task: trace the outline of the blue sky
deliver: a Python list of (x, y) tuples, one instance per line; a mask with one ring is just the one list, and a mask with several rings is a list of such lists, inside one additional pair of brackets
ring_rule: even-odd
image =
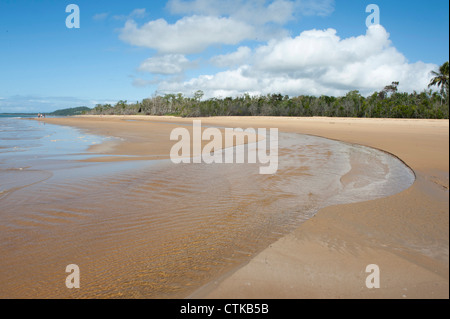
[[(86, 105), (92, 108), (97, 103), (114, 103), (119, 100), (137, 101), (156, 94), (179, 93), (190, 95), (197, 90), (204, 90), (205, 98), (241, 95), (246, 92), (253, 94), (282, 93), (292, 96), (303, 94), (320, 95), (342, 95), (355, 88), (365, 95), (381, 89), (392, 81), (400, 81), (400, 89), (405, 91), (424, 90), (431, 73), (449, 57), (449, 2), (441, 0), (422, 1), (350, 0), (220, 0), (119, 1), (59, 0), (0, 0), (0, 112), (48, 112), (56, 109)], [(65, 6), (76, 3), (80, 10), (80, 28), (67, 29)], [(365, 6), (376, 3), (380, 9), (380, 25), (367, 28)]]

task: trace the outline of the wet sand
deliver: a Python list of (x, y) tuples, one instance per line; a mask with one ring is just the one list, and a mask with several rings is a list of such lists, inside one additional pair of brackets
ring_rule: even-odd
[[(16, 120), (10, 124), (21, 132), (30, 126), (26, 135), (34, 139), (30, 146), (40, 146), (26, 153), (14, 152), (2, 154), (0, 210), (0, 297), (13, 298), (183, 298), (210, 281), (248, 261), (260, 251), (289, 232), (317, 211), (318, 205), (344, 191), (339, 178), (347, 172), (349, 165), (347, 153), (351, 151), (376, 161), (372, 162), (381, 169), (381, 174), (375, 177), (385, 184), (387, 193), (391, 191), (384, 172), (389, 157), (382, 153), (353, 146), (321, 138), (290, 133), (280, 134), (280, 164), (276, 176), (258, 174), (259, 164), (222, 165), (192, 164), (175, 165), (169, 160), (134, 160), (138, 158), (154, 159), (168, 154), (155, 152), (155, 148), (146, 148), (154, 139), (163, 144), (174, 144), (169, 138), (169, 130), (176, 127), (192, 127), (192, 123), (165, 124), (167, 135), (160, 136), (161, 126), (152, 121), (93, 118), (78, 120), (86, 131), (34, 121)], [(81, 268), (81, 289), (71, 290), (65, 287), (65, 267), (73, 262)], [(87, 133), (112, 128), (119, 141), (107, 136), (92, 136)], [(85, 151), (88, 144), (105, 153), (99, 156)], [(128, 146), (128, 142), (135, 145), (137, 153), (121, 150), (121, 145)], [(413, 180), (412, 175), (400, 162), (396, 166)], [(61, 124), (74, 123), (73, 119), (63, 119)], [(71, 142), (82, 140), (84, 147)], [(403, 183), (393, 183), (404, 189)]]
[[(441, 120), (360, 119), (316, 118), (220, 117), (216, 118), (201, 118), (202, 124), (219, 125), (229, 127), (277, 127), (281, 131), (315, 135), (368, 146), (386, 151), (398, 157), (414, 170), (416, 177), (415, 183), (405, 191), (389, 197), (360, 203), (332, 206), (323, 209), (292, 232), (273, 243), (246, 264), (209, 283), (189, 296), (196, 298), (449, 298), (449, 195), (448, 191), (449, 161), (449, 121)], [(93, 133), (124, 137), (130, 142), (111, 145), (103, 151), (108, 154), (124, 154), (149, 157), (157, 157), (167, 153), (167, 144), (147, 145), (141, 131), (134, 129), (127, 131), (122, 117), (85, 117), (64, 119), (45, 119), (50, 123), (69, 125), (89, 130)], [(141, 121), (143, 128), (146, 121), (152, 121), (155, 128), (161, 122), (161, 136), (167, 136), (168, 128), (162, 122), (192, 123), (192, 119), (183, 119), (168, 117), (142, 117), (134, 116), (125, 118)], [(368, 264), (377, 264), (380, 269), (381, 285), (380, 289), (369, 289), (365, 286), (366, 268)], [(98, 126), (98, 120), (108, 124)], [(149, 149), (155, 150), (150, 155)]]
[[(449, 298), (449, 195), (448, 191), (449, 139), (449, 121), (421, 120), (331, 119), (254, 119), (260, 125), (274, 125), (282, 130), (302, 132), (378, 148), (396, 155), (416, 172), (416, 181), (412, 187), (394, 196), (367, 202), (325, 208), (290, 234), (271, 245), (246, 265), (223, 280), (214, 282), (200, 290), (192, 296), (212, 298), (433, 298)], [(368, 275), (365, 271), (368, 264), (378, 264), (380, 271), (381, 285), (380, 289), (368, 289), (364, 283)]]

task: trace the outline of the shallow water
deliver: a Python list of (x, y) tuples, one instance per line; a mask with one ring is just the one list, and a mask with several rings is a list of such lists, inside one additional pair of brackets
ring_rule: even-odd
[[(352, 202), (377, 198), (394, 194), (410, 186), (414, 180), (414, 174), (396, 158), (377, 150), (311, 136), (289, 133), (279, 133), (279, 167), (276, 175), (259, 175), (259, 164), (174, 164), (169, 161), (136, 161), (113, 163), (80, 163), (75, 160), (93, 156), (85, 151), (92, 143), (100, 143), (108, 138), (88, 135), (74, 129), (29, 121), (0, 119), (0, 179), (0, 297), (78, 298), (163, 298), (184, 297), (203, 284), (247, 260), (315, 214), (319, 208), (332, 204)], [(81, 268), (81, 289), (70, 290), (65, 287), (65, 267), (73, 262)]]

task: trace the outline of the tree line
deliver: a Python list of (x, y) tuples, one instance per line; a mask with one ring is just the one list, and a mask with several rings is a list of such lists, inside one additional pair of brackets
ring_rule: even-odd
[(82, 107), (69, 108), (56, 110), (56, 111), (49, 113), (46, 115), (55, 116), (69, 116), (85, 114), (87, 112), (91, 111), (91, 109), (85, 106), (80, 106)]
[[(429, 88), (420, 92), (407, 93), (398, 91), (399, 82), (393, 82), (382, 90), (367, 97), (362, 96), (358, 91), (350, 91), (345, 96), (337, 97), (323, 95), (319, 97), (306, 95), (291, 97), (280, 94), (272, 94), (256, 96), (245, 94), (237, 97), (215, 98), (202, 100), (203, 92), (199, 90), (191, 97), (186, 97), (181, 94), (168, 94), (145, 99), (140, 102), (132, 103), (125, 101), (119, 101), (115, 105), (107, 104), (99, 104), (86, 114), (121, 115), (141, 114), (146, 115), (172, 115), (186, 117), (233, 116), (289, 116), (300, 117), (317, 116), (340, 117), (391, 118), (416, 118), (449, 119), (449, 99), (448, 62), (446, 62), (435, 75), (430, 83)], [(441, 91), (431, 91), (431, 86), (437, 86)]]

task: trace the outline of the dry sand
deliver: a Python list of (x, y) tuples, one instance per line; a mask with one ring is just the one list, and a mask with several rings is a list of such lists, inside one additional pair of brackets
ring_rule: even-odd
[[(216, 117), (212, 118), (199, 118), (205, 124), (229, 127), (277, 128), (281, 131), (308, 134), (369, 146), (394, 154), (412, 168), (416, 175), (416, 182), (408, 189), (396, 195), (366, 202), (328, 207), (323, 209), (293, 232), (279, 240), (253, 258), (249, 263), (196, 291), (191, 297), (196, 298), (437, 298), (449, 298), (449, 122), (444, 120), (362, 119), (324, 118), (234, 117)], [(170, 117), (106, 116), (56, 119), (44, 119), (49, 123), (69, 125), (88, 130), (93, 133), (122, 137), (126, 142), (103, 146), (92, 150), (110, 155), (133, 155), (143, 158), (166, 158), (173, 143), (168, 143), (170, 132), (174, 127), (165, 122), (191, 124), (193, 120)], [(369, 289), (364, 285), (368, 275), (365, 271), (368, 264), (379, 265), (381, 288)], [(159, 134), (160, 138), (156, 143), (148, 138), (149, 134)]]

